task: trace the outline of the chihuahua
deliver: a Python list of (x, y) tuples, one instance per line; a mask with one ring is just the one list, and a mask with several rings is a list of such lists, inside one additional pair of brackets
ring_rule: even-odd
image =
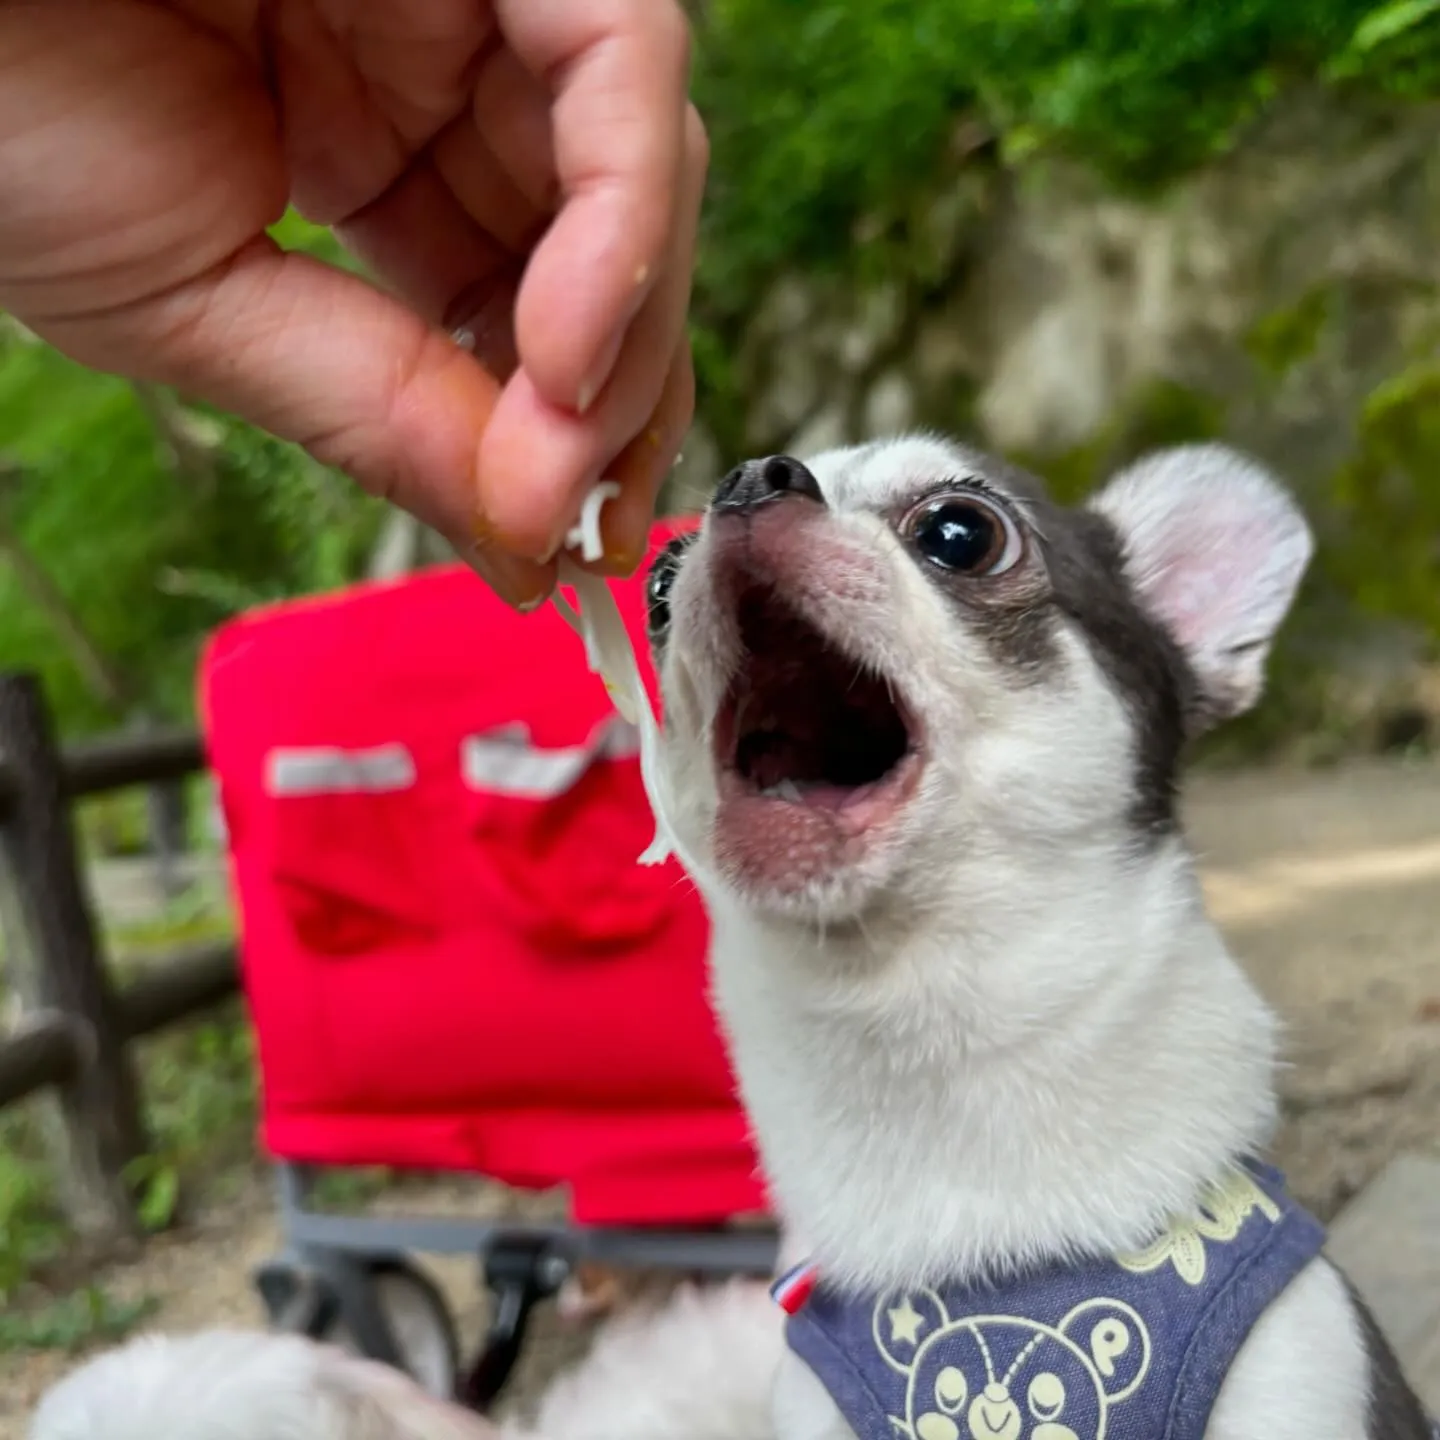
[(790, 1247), (805, 1258), (777, 1284), (788, 1335), (774, 1394), (776, 1440), (1421, 1440), (1432, 1430), (1372, 1318), (1322, 1251), (1323, 1233), (1261, 1159), (1275, 1121), (1276, 1021), (1210, 922), (1177, 816), (1177, 777), (1187, 742), (1257, 702), (1270, 649), (1312, 556), (1312, 536), (1296, 504), (1260, 467), (1222, 445), (1183, 446), (1142, 459), (1077, 508), (1056, 505), (1031, 475), (967, 447), (919, 435), (798, 459), (780, 455), (743, 464), (722, 481), (701, 527), (664, 550), (648, 579), (650, 630), (666, 713), (660, 755), (667, 828), (711, 908), (713, 988)]

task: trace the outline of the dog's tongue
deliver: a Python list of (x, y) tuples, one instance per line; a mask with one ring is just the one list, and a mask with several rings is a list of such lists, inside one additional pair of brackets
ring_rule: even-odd
[(813, 808), (838, 812), (851, 812), (862, 806), (875, 787), (865, 786), (856, 788), (844, 787), (819, 782), (809, 783), (799, 787), (803, 803)]
[(814, 748), (812, 742), (781, 732), (750, 733), (741, 743), (745, 771), (751, 783), (768, 798), (833, 812), (850, 811), (863, 806), (875, 789), (875, 785), (846, 786), (806, 777), (806, 770), (814, 768)]

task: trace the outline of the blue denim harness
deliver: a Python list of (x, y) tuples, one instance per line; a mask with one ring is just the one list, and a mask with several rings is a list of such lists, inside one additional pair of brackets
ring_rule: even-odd
[(1051, 1267), (998, 1282), (891, 1291), (879, 1297), (844, 1295), (828, 1287), (812, 1267), (800, 1266), (778, 1281), (772, 1293), (788, 1312), (788, 1345), (818, 1376), (860, 1440), (1201, 1440), (1225, 1376), (1256, 1320), (1322, 1247), (1324, 1229), (1289, 1197), (1277, 1170), (1247, 1163), (1208, 1188), (1195, 1215), (1176, 1222), (1153, 1244), (1138, 1254)]

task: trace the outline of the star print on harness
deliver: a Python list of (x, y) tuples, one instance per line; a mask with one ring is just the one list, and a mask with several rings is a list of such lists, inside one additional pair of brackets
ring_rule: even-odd
[(860, 1296), (831, 1291), (812, 1265), (796, 1266), (771, 1291), (787, 1314), (787, 1343), (819, 1378), (861, 1440), (1201, 1440), (1227, 1371), (1257, 1319), (1322, 1247), (1323, 1228), (1288, 1196), (1279, 1172), (1257, 1165), (1238, 1168), (1207, 1191), (1195, 1215), (1177, 1222), (1149, 1247), (1136, 1254), (1049, 1268), (1003, 1280)]

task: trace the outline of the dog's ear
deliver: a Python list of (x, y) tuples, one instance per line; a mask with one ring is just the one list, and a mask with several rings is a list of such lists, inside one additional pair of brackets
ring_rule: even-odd
[(1314, 550), (1311, 530), (1293, 499), (1261, 466), (1226, 446), (1207, 444), (1178, 447), (1149, 455), (1115, 477), (1089, 504), (1115, 526), (1123, 543), (1127, 575), (1141, 604), (1162, 624), (1187, 657), (1199, 687), (1190, 716), (1192, 729), (1199, 731), (1251, 709), (1263, 691), (1265, 666), (1276, 634), (1289, 609)]

